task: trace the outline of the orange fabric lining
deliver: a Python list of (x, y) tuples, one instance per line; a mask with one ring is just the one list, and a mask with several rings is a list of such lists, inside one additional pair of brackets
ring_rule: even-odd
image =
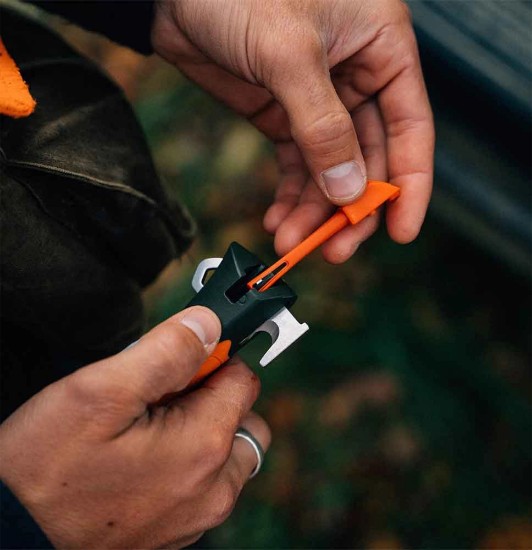
[(36, 103), (30, 93), (27, 85), (24, 81), (16, 64), (7, 51), (2, 40), (0, 38), (0, 113), (15, 118), (25, 117), (33, 113)]

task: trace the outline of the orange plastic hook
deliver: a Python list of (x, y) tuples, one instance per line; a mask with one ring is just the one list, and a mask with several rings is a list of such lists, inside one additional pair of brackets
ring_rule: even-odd
[(400, 193), (400, 188), (386, 182), (374, 181), (368, 181), (365, 193), (352, 204), (340, 207), (334, 215), (297, 246), (280, 259), (249, 282), (246, 286), (262, 292), (268, 289), (306, 256), (325, 242), (335, 234), (350, 224), (356, 224), (366, 217), (375, 213), (378, 207), (388, 201), (396, 199)]

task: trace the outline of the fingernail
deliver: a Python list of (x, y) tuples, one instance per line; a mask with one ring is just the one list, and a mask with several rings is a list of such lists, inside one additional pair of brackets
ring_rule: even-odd
[(218, 341), (220, 334), (220, 324), (215, 315), (215, 314), (206, 309), (200, 308), (193, 308), (181, 319), (181, 323), (191, 330), (197, 336), (200, 341), (207, 349)]
[(321, 175), (330, 199), (340, 199), (344, 200), (357, 198), (365, 189), (367, 180), (365, 172), (357, 161), (348, 161), (326, 170)]

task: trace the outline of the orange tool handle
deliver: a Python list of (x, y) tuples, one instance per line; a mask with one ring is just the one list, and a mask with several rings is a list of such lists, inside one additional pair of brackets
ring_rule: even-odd
[(189, 389), (196, 385), (213, 372), (223, 365), (229, 358), (229, 353), (231, 346), (231, 340), (224, 340), (226, 341), (219, 342), (215, 349), (202, 365), (185, 389)]
[(363, 195), (352, 204), (339, 208), (335, 214), (301, 243), (276, 262), (246, 284), (250, 289), (256, 287), (261, 292), (267, 290), (281, 278), (297, 263), (339, 231), (350, 224), (356, 224), (369, 215), (374, 214), (377, 208), (387, 201), (397, 198), (400, 192), (399, 188), (388, 183), (377, 181), (368, 181), (367, 188)]
[[(365, 192), (355, 203), (339, 208), (335, 214), (314, 232), (296, 247), (275, 263), (252, 280), (246, 284), (251, 289), (270, 275), (266, 282), (260, 285), (259, 289), (261, 292), (267, 290), (289, 270), (307, 255), (349, 224), (355, 224), (375, 212), (377, 208), (387, 201), (399, 197), (399, 188), (385, 182), (369, 181)], [(223, 365), (229, 358), (230, 349), (232, 344), (230, 340), (226, 340), (219, 343), (209, 357), (202, 365), (185, 390), (192, 388), (213, 372)]]

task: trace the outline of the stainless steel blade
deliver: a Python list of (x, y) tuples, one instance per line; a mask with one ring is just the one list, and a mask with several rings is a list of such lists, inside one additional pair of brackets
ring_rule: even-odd
[(201, 261), (198, 265), (192, 279), (192, 286), (195, 291), (198, 292), (203, 288), (205, 279), (207, 272), (218, 268), (223, 258), (208, 258)]
[(258, 332), (265, 332), (271, 335), (273, 344), (260, 360), (260, 365), (264, 367), (277, 357), (301, 336), (310, 329), (306, 323), (299, 323), (295, 317), (291, 314), (287, 308), (283, 307), (280, 311), (267, 321), (265, 322), (252, 333), (249, 338), (250, 338)]

